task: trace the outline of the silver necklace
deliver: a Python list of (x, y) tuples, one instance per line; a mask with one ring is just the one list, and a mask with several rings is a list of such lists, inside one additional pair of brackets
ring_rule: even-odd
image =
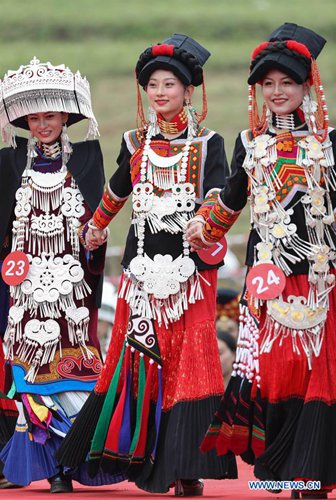
[[(171, 157), (166, 158), (156, 154), (151, 147), (152, 129), (148, 128), (141, 161), (140, 174), (140, 182), (134, 186), (132, 199), (136, 234), (138, 239), (137, 248), (137, 256), (131, 260), (124, 285), (120, 293), (126, 300), (136, 313), (146, 317), (157, 319), (159, 323), (163, 321), (166, 325), (179, 319), (189, 304), (202, 297), (199, 280), (199, 275), (195, 275), (195, 263), (190, 257), (189, 245), (185, 237), (185, 231), (187, 223), (194, 213), (195, 201), (194, 185), (186, 181), (190, 149), (193, 137), (189, 135), (181, 152)], [(152, 259), (144, 252), (145, 228), (146, 220), (152, 233), (156, 233), (162, 230), (172, 233), (183, 232), (183, 250), (181, 255), (175, 259), (169, 254), (156, 254)], [(162, 197), (158, 197), (154, 193), (155, 186), (165, 191)]]

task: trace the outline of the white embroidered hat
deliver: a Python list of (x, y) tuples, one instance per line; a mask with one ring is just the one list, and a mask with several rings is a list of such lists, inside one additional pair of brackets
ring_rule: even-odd
[(78, 72), (74, 73), (64, 65), (53, 66), (50, 62), (41, 63), (35, 56), (28, 66), (21, 65), (16, 71), (9, 70), (5, 75), (1, 83), (0, 122), (1, 130), (4, 142), (15, 147), (15, 131), (12, 126), (28, 129), (28, 124), (25, 118), (28, 114), (48, 111), (65, 112), (69, 114), (67, 125), (71, 125), (85, 118), (89, 120), (89, 125), (86, 139), (93, 138), (99, 135), (97, 122), (92, 109), (89, 81)]

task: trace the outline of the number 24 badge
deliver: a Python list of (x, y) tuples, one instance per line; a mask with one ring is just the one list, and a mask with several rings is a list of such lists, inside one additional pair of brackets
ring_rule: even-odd
[(247, 288), (250, 294), (257, 299), (266, 300), (273, 299), (279, 296), (285, 288), (286, 280), (285, 274), (283, 272), (280, 268), (273, 264), (265, 263), (254, 266), (247, 275), (246, 282)]

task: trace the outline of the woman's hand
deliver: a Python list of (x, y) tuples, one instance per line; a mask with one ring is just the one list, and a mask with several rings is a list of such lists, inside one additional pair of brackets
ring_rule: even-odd
[(96, 250), (100, 246), (106, 242), (109, 234), (107, 227), (103, 230), (93, 227), (92, 227), (89, 222), (87, 233), (86, 231), (85, 238), (85, 246), (87, 250), (92, 251)]
[(197, 251), (207, 247), (207, 246), (202, 240), (202, 231), (204, 223), (199, 220), (195, 219), (196, 220), (191, 220), (188, 226), (186, 233), (186, 237), (192, 251)]

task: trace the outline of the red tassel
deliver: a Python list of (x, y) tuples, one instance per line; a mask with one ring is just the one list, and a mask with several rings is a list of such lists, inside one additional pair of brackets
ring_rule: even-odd
[(254, 137), (261, 135), (265, 131), (267, 126), (266, 113), (266, 107), (264, 103), (263, 108), (262, 116), (260, 118), (259, 115), (258, 106), (256, 96), (256, 89), (255, 85), (250, 85), (249, 88), (249, 98), (248, 96), (249, 102), (248, 107), (250, 128)]
[(312, 59), (311, 72), (311, 77), (313, 81), (316, 95), (317, 101), (318, 106), (316, 119), (317, 127), (323, 131), (322, 135), (314, 134), (315, 138), (320, 142), (323, 143), (326, 139), (328, 132), (329, 119), (323, 87), (318, 67), (315, 59)]
[(305, 45), (294, 40), (287, 40), (286, 45), (289, 48), (287, 49), (293, 50), (305, 56), (309, 59), (311, 58), (311, 56), (310, 52), (306, 46)]
[[(139, 83), (137, 79), (136, 78), (137, 96), (137, 118), (136, 116), (137, 124), (137, 128), (144, 128), (147, 122), (146, 121), (143, 108), (141, 93)], [(140, 124), (139, 122), (140, 119)]]
[(198, 118), (198, 123), (200, 123), (206, 118), (208, 109), (207, 104), (207, 99), (205, 83), (204, 75), (203, 73), (202, 92), (202, 113)]
[(258, 54), (262, 51), (268, 47), (269, 43), (270, 42), (264, 42), (257, 46), (252, 53), (252, 58), (251, 56), (252, 62)]

